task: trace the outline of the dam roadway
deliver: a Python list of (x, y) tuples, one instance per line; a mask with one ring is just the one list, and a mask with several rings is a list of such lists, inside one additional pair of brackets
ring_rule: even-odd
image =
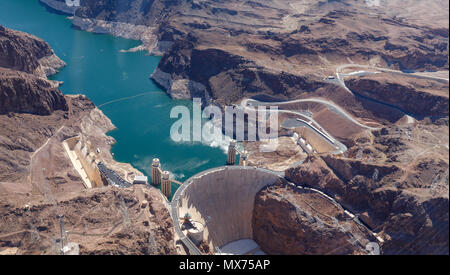
[[(181, 230), (180, 218), (189, 213), (193, 221), (199, 222), (205, 225), (203, 239), (210, 247), (210, 251), (217, 251), (217, 248), (222, 248), (230, 244), (234, 244), (238, 241), (246, 241), (253, 240), (253, 224), (252, 219), (256, 194), (266, 187), (285, 179), (284, 175), (265, 169), (252, 167), (228, 166), (208, 170), (200, 173), (190, 178), (176, 191), (171, 204), (171, 212), (174, 222), (175, 232), (191, 255), (201, 255), (202, 253), (194, 243)], [(349, 218), (359, 223), (358, 218), (343, 207), (332, 198), (317, 189), (296, 186), (292, 183), (287, 183), (299, 189), (307, 189), (321, 195), (331, 203), (344, 211)], [(381, 241), (376, 235), (366, 227), (368, 231)], [(246, 251), (246, 255), (252, 251)]]

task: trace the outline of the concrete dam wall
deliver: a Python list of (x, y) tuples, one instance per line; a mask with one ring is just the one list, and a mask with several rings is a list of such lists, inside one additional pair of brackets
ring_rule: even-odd
[[(267, 170), (252, 167), (233, 166), (214, 169), (204, 172), (193, 177), (184, 183), (174, 196), (173, 206), (177, 216), (182, 218), (187, 213), (193, 218), (191, 219), (206, 225), (204, 229), (204, 239), (208, 244), (212, 252), (215, 249), (238, 240), (249, 239), (253, 239), (252, 218), (253, 214), (255, 197), (258, 192), (265, 187), (273, 184), (282, 178), (277, 174)], [(180, 224), (175, 221), (176, 230), (181, 235)], [(179, 236), (183, 238), (186, 236)]]

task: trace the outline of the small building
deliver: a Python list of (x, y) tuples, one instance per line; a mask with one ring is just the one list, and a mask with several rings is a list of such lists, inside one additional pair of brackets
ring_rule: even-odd
[(133, 183), (134, 184), (142, 184), (147, 185), (148, 183), (148, 177), (144, 176), (135, 176)]

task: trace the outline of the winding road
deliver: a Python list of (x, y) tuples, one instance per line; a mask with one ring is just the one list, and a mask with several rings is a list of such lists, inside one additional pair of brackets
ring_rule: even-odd
[[(401, 75), (404, 76), (422, 79), (427, 79), (432, 80), (449, 82), (449, 79), (447, 78), (440, 77), (428, 75), (424, 73), (408, 73), (401, 71), (384, 68), (377, 67), (373, 66), (356, 64), (346, 64), (336, 67), (336, 77), (335, 82), (342, 87), (348, 92), (353, 95), (355, 94), (346, 86), (344, 78), (347, 76), (358, 75), (363, 75), (376, 74), (382, 72)], [(354, 72), (348, 73), (341, 73), (342, 69), (343, 70), (347, 68), (358, 68), (372, 70), (376, 70), (379, 72), (361, 71)]]
[[(449, 78), (446, 78), (428, 75), (427, 74), (418, 72), (419, 73), (407, 73), (402, 71), (383, 68), (368, 65), (352, 64), (343, 64), (345, 65), (341, 65), (336, 68), (336, 74), (337, 78), (343, 80), (343, 79), (339, 77), (342, 75), (351, 75), (349, 74), (343, 74), (339, 73), (344, 69), (349, 68), (355, 68), (370, 69), (388, 73), (399, 74), (405, 76), (434, 80), (440, 81), (444, 81), (449, 82)], [(367, 73), (375, 73), (373, 72), (364, 72)]]
[[(250, 99), (245, 99), (241, 102), (241, 106), (245, 106), (248, 107), (248, 102), (256, 102), (255, 106), (276, 106), (289, 104), (296, 103), (310, 103), (310, 102), (322, 104), (327, 106), (331, 110), (335, 112), (360, 127), (370, 130), (379, 130), (380, 128), (375, 127), (371, 127), (363, 124), (358, 121), (345, 111), (344, 109), (332, 102), (324, 99), (318, 98), (310, 98), (306, 99), (301, 99), (279, 102), (261, 102), (256, 100)], [(305, 117), (305, 115), (301, 113), (293, 111), (284, 110), (280, 110), (280, 112), (289, 113), (299, 115)], [(317, 124), (312, 118), (307, 118), (313, 121)]]
[[(286, 110), (273, 110), (269, 109), (268, 112), (273, 112), (291, 114), (301, 117), (296, 119), (305, 125), (321, 136), (329, 143), (336, 148), (336, 153), (343, 153), (348, 149), (338, 141), (330, 134), (318, 123), (311, 117), (306, 116), (304, 113), (294, 111)], [(288, 101), (284, 102), (261, 102), (256, 100), (250, 99), (245, 99), (241, 101), (241, 107), (244, 111), (253, 112), (256, 110), (249, 106), (257, 107), (258, 106), (266, 106), (287, 104), (292, 103)]]

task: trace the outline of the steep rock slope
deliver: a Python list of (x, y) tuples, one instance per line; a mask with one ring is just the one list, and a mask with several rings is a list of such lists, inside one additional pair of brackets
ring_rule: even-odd
[(354, 92), (371, 99), (389, 104), (398, 108), (406, 112), (419, 117), (428, 117), (439, 118), (448, 117), (449, 113), (448, 87), (448, 82), (422, 79), (419, 78), (409, 82), (405, 77), (395, 75), (383, 74), (376, 75), (371, 75), (358, 78), (351, 78), (346, 81), (347, 86)]
[[(43, 66), (42, 60), (48, 57), (61, 61), (54, 64), (45, 64), (53, 67), (47, 71), (57, 70), (63, 62), (53, 55), (53, 51), (47, 43), (31, 35), (21, 32), (11, 30), (0, 26), (0, 63), (0, 123), (2, 131), (0, 137), (0, 151), (2, 152), (0, 161), (1, 181), (14, 181), (21, 178), (26, 169), (31, 153), (44, 143), (46, 139), (55, 133), (58, 127), (62, 126), (67, 121), (69, 108), (66, 98), (57, 88), (57, 83), (48, 80), (42, 70)], [(71, 109), (76, 112), (80, 110)]]
[(183, 0), (135, 0), (127, 1), (105, 0), (99, 1), (82, 1), (82, 4), (80, 8), (76, 10), (76, 15), (85, 18), (93, 18), (108, 21), (114, 21), (126, 23), (131, 23), (137, 25), (147, 25), (149, 26), (153, 24), (160, 18), (166, 16), (163, 14), (169, 12), (171, 8), (178, 6), (185, 1)]
[(163, 199), (157, 191), (140, 186), (128, 189), (102, 188), (67, 194), (60, 198), (53, 204), (49, 204), (31, 201), (26, 206), (16, 207), (6, 204), (1, 204), (0, 217), (1, 222), (0, 229), (0, 250), (7, 248), (18, 248), (16, 254), (59, 254), (60, 244), (60, 229), (56, 214), (62, 214), (64, 218), (64, 230), (69, 241), (79, 243), (81, 255), (119, 255), (130, 254), (143, 255), (162, 254), (167, 255), (176, 253), (173, 238), (173, 225), (169, 213), (163, 204)]
[[(363, 64), (370, 64), (404, 70), (433, 70), (448, 69), (447, 31), (448, 23), (431, 24), (429, 18), (411, 22), (406, 18), (398, 18), (379, 8), (369, 8), (363, 3), (356, 3), (352, 1), (306, 2), (294, 1), (290, 2), (262, 0), (249, 2), (230, 1), (225, 4), (220, 1), (206, 1), (187, 3), (178, 13), (167, 16), (165, 23), (158, 31), (160, 40), (176, 42), (166, 53), (157, 71), (152, 77), (155, 81), (169, 84), (164, 86), (171, 95), (173, 90), (172, 85), (181, 79), (194, 81), (203, 85), (211, 98), (223, 103), (222, 97), (234, 103), (249, 93), (261, 93), (276, 95), (280, 98), (295, 98), (304, 93), (320, 88), (323, 77), (333, 74), (335, 66), (351, 62)], [(190, 69), (198, 67), (196, 63), (200, 59), (208, 61), (208, 69), (194, 72)], [(186, 97), (198, 96), (198, 93), (183, 92)], [(444, 14), (445, 8), (441, 11), (433, 6), (435, 14)], [(412, 0), (404, 5), (411, 6)]]
[[(354, 143), (345, 156), (334, 156), (314, 157), (307, 159), (303, 165), (287, 170), (287, 177), (292, 181), (302, 186), (309, 186), (323, 191), (334, 198), (345, 207), (358, 215), (359, 219), (385, 240), (382, 247), (385, 254), (448, 254), (449, 224), (448, 206), (449, 202), (448, 189), (448, 156), (443, 148), (448, 142), (448, 133), (439, 125), (420, 125), (415, 129), (409, 129), (404, 126), (391, 126), (375, 132), (372, 137), (361, 136), (355, 139)], [(430, 144), (431, 140), (424, 138), (425, 133), (442, 136), (442, 143)], [(404, 132), (399, 139), (399, 132)]]
[(272, 254), (297, 255), (314, 255), (365, 254), (370, 253), (365, 249), (369, 243), (376, 241), (374, 236), (363, 226), (357, 223), (345, 213), (343, 209), (333, 203), (324, 196), (316, 192), (306, 189), (300, 189), (281, 183), (262, 189), (256, 196), (253, 217), (253, 236), (256, 241), (266, 253)]
[[(440, 0), (429, 1), (426, 6), (416, 0), (383, 2), (378, 6), (368, 5), (366, 1), (283, 1), (279, 0), (231, 1), (207, 0), (203, 1), (135, 0), (126, 2), (115, 0), (102, 1), (84, 0), (75, 13), (74, 24), (86, 30), (105, 32), (141, 39), (148, 50), (152, 51), (156, 48), (165, 53), (158, 71), (151, 77), (165, 87), (174, 98), (188, 98), (199, 95), (207, 100), (216, 100), (222, 105), (225, 101), (236, 102), (247, 93), (283, 94), (279, 97), (295, 98), (306, 91), (314, 91), (325, 76), (333, 74), (337, 65), (349, 63), (369, 64), (405, 70), (448, 70), (448, 2)], [(208, 69), (196, 71), (198, 59), (208, 60)], [(148, 26), (147, 30), (132, 26)], [(115, 22), (127, 24), (111, 24), (107, 22)], [(290, 89), (292, 82), (297, 84)]]
[(5, 114), (9, 112), (23, 113), (27, 113), (39, 115), (49, 115), (58, 110), (67, 111), (68, 109), (67, 103), (62, 93), (48, 81), (30, 74), (12, 70), (0, 68), (0, 114)]
[(50, 46), (44, 41), (32, 35), (22, 32), (8, 29), (0, 25), (0, 67), (9, 68), (13, 70), (21, 71), (41, 77), (56, 73), (57, 69), (62, 67), (66, 64), (56, 56)]
[(47, 74), (55, 73), (55, 71), (66, 64), (58, 58), (48, 44), (42, 40), (31, 35), (21, 32), (8, 29), (0, 25), (0, 114), (5, 114), (9, 112), (26, 113), (41, 115), (50, 115), (53, 111), (58, 110), (67, 111), (67, 104), (65, 99), (61, 92), (57, 89), (57, 84), (46, 79)]

